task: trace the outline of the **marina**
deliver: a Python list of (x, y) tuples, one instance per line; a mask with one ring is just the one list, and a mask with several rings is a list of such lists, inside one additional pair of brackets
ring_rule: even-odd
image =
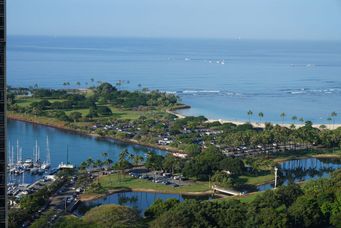
[(9, 173), (9, 182), (17, 183), (21, 181), (21, 184), (25, 184), (25, 174), (28, 173), (31, 175), (42, 175), (46, 173), (50, 169), (51, 165), (51, 157), (49, 145), (48, 137), (46, 137), (46, 159), (42, 161), (40, 153), (41, 153), (40, 148), (36, 139), (35, 143), (35, 147), (33, 149), (33, 154), (32, 158), (27, 158), (23, 159), (23, 149), (20, 145), (18, 140), (16, 140), (16, 154), (14, 151), (14, 146), (11, 147), (11, 143), (9, 141), (9, 147), (8, 149), (10, 152), (9, 160), (7, 169)]
[(149, 150), (153, 150), (159, 154), (165, 154), (166, 152), (158, 150), (111, 141), (99, 140), (95, 138), (71, 133), (44, 126), (35, 125), (28, 123), (8, 120), (8, 126), (9, 140), (7, 149), (8, 157), (8, 195), (12, 197), (20, 197), (29, 193), (35, 188), (31, 186), (39, 186), (41, 182), (45, 185), (59, 169), (71, 169), (77, 167), (81, 162), (90, 157), (94, 159), (103, 159), (102, 152), (107, 151), (112, 160), (116, 161), (120, 151), (126, 148), (131, 152), (139, 154), (144, 154)]

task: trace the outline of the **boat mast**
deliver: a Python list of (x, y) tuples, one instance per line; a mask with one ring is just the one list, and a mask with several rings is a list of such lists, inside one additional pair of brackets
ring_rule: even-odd
[(40, 147), (38, 145), (37, 158), (38, 163), (40, 160)]
[[(18, 157), (18, 153), (16, 153), (16, 162), (18, 162), (19, 158)], [(14, 155), (14, 146), (12, 144), (12, 152)]]
[(69, 164), (68, 157), (68, 144), (67, 146), (67, 163), (65, 164)]
[(47, 155), (46, 153), (46, 164), (50, 164), (51, 160), (50, 162), (51, 158), (50, 157), (50, 153), (49, 144), (48, 137), (47, 135), (46, 146), (47, 149), (46, 150)]
[(35, 157), (34, 155), (35, 163), (39, 162), (38, 161), (38, 144), (36, 139), (35, 150)]
[(20, 160), (20, 155), (19, 146), (19, 142), (17, 138), (16, 148), (17, 156), (17, 161), (19, 164)]
[(22, 149), (21, 146), (19, 150), (20, 152), (20, 161), (23, 161), (22, 156)]
[(12, 165), (14, 165), (15, 164), (14, 159), (14, 150), (13, 145), (11, 149), (12, 159)]
[(13, 162), (11, 150), (10, 141), (9, 139), (8, 143), (8, 147), (9, 161), (9, 165), (11, 166)]

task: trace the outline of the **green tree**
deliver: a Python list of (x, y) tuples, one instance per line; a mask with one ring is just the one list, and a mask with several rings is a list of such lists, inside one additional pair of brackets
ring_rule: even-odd
[(249, 123), (250, 123), (252, 115), (253, 115), (253, 113), (250, 109), (247, 113), (249, 119)]
[(295, 227), (314, 227), (320, 225), (321, 225), (322, 219), (322, 214), (320, 210), (319, 206), (316, 200), (313, 196), (305, 195), (304, 196), (300, 196), (292, 205), (289, 209), (289, 213), (292, 218)]
[(260, 123), (261, 122), (263, 117), (264, 117), (264, 113), (263, 112), (259, 112), (258, 114), (259, 118)]
[(170, 198), (164, 201), (161, 199), (157, 199), (144, 213), (147, 218), (152, 218), (154, 219), (158, 217), (162, 214), (168, 211), (173, 208), (180, 203), (180, 201), (176, 199)]
[(293, 120), (293, 124), (296, 124), (296, 122), (298, 118), (297, 116), (292, 116), (291, 120), (292, 119)]
[(94, 208), (87, 212), (82, 219), (87, 224), (93, 224), (94, 227), (109, 228), (133, 227), (145, 227), (144, 223), (142, 219), (137, 212), (137, 211), (131, 208), (110, 204), (112, 205), (102, 205)]
[(335, 111), (331, 113), (330, 116), (332, 118), (333, 122), (333, 130), (334, 128), (335, 122), (336, 116), (337, 118), (337, 113)]
[(280, 115), (280, 116), (282, 120), (282, 124), (284, 124), (284, 120), (286, 116), (286, 115), (283, 111)]
[(79, 112), (75, 111), (75, 112), (70, 113), (69, 118), (75, 122), (78, 122), (82, 116), (83, 115)]

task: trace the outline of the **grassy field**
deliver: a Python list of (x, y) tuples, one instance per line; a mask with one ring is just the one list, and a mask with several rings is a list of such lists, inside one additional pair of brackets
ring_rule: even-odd
[(274, 175), (272, 174), (267, 174), (269, 175), (259, 176), (254, 177), (252, 176), (240, 176), (241, 179), (245, 181), (246, 184), (257, 185), (263, 184), (271, 181), (274, 180)]
[(134, 178), (127, 175), (111, 174), (113, 175), (103, 176), (99, 179), (100, 184), (105, 188), (109, 190), (119, 189), (122, 188), (126, 188), (150, 191), (154, 191), (168, 193), (175, 193), (198, 192), (204, 192), (209, 190), (208, 182), (196, 182), (192, 184), (174, 188), (174, 187), (156, 183), (147, 180)]
[(253, 201), (258, 195), (262, 194), (262, 192), (253, 192), (255, 193), (251, 193), (245, 196), (241, 196), (235, 197), (233, 198), (238, 199), (243, 203), (249, 203)]
[(318, 150), (314, 150), (302, 151), (297, 151), (294, 155), (291, 151), (291, 153), (284, 153), (280, 155), (272, 157), (271, 159), (275, 162), (279, 163), (287, 160), (296, 159), (300, 159), (308, 157), (341, 157), (341, 150), (337, 149), (336, 150), (330, 149), (323, 149)]
[(119, 119), (127, 119), (134, 120), (139, 118), (140, 116), (148, 114), (148, 111), (141, 111), (123, 110), (115, 107), (109, 106), (113, 114), (112, 116)]
[[(137, 119), (141, 116), (149, 114), (153, 112), (154, 111), (137, 111), (121, 109), (116, 107), (114, 107), (107, 105), (111, 110), (113, 114), (109, 117), (113, 117), (119, 119), (128, 119), (133, 120)], [(40, 101), (43, 99), (35, 98), (30, 98), (24, 97), (26, 98), (17, 99), (16, 103), (20, 106), (22, 107), (26, 107), (30, 105), (31, 103)], [(84, 109), (79, 109), (65, 110), (65, 113), (68, 115), (73, 112), (79, 112), (83, 115), (81, 116), (86, 116), (89, 112), (89, 111), (88, 107)], [(51, 103), (59, 101), (60, 102), (64, 101), (66, 100), (60, 99), (48, 99)]]
[(85, 116), (89, 113), (89, 109), (71, 109), (73, 110), (68, 110), (64, 112), (68, 115), (70, 115), (70, 113), (75, 112), (79, 112), (83, 115), (81, 116)]
[[(30, 105), (30, 104), (34, 102), (38, 102), (42, 100), (43, 99), (37, 98), (20, 98), (22, 99), (17, 99), (16, 102), (19, 106), (26, 107)], [(55, 102), (60, 101), (58, 102), (66, 101), (62, 99), (48, 99), (48, 101), (52, 103)]]

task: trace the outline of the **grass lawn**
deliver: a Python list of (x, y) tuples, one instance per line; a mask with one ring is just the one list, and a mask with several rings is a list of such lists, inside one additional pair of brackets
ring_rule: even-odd
[[(110, 117), (111, 118), (123, 119), (128, 120), (133, 120), (137, 119), (141, 116), (153, 114), (158, 113), (165, 113), (165, 110), (162, 108), (152, 111), (139, 111), (123, 109), (111, 106), (112, 105), (105, 105), (110, 108), (113, 114), (111, 116), (99, 117), (98, 119)], [(19, 106), (23, 107), (27, 107), (28, 106), (33, 102), (38, 102), (42, 100), (43, 99), (30, 97), (29, 98), (25, 97), (26, 98), (21, 98), (16, 100), (16, 102)], [(81, 116), (86, 116), (89, 112), (89, 108), (83, 108), (85, 109), (80, 109), (62, 110), (68, 115), (73, 112), (79, 112), (83, 115)], [(58, 102), (66, 101), (62, 99), (48, 99), (48, 101), (52, 103), (55, 102), (60, 101)], [(94, 92), (90, 89), (87, 95), (88, 95)]]
[(149, 113), (149, 111), (139, 111), (127, 110), (116, 108), (117, 107), (108, 106), (111, 110), (113, 114), (112, 116), (119, 119), (128, 119), (133, 120), (137, 119), (141, 116), (145, 115)]
[(261, 192), (253, 192), (255, 193), (251, 193), (245, 196), (243, 196), (233, 197), (240, 200), (240, 202), (245, 203), (249, 203), (255, 200), (255, 198), (259, 195), (263, 193)]
[(274, 175), (272, 174), (267, 174), (269, 175), (259, 176), (254, 177), (252, 176), (240, 176), (241, 179), (245, 181), (246, 184), (257, 185), (263, 184), (268, 182), (274, 180)]
[[(37, 98), (20, 98), (22, 99), (17, 99), (16, 102), (19, 106), (26, 107), (30, 105), (30, 104), (34, 102), (38, 102), (42, 100), (43, 99)], [(58, 102), (66, 101), (63, 99), (48, 99), (48, 101), (52, 103), (55, 102), (60, 101)]]
[(300, 159), (310, 157), (341, 157), (341, 150), (337, 149), (319, 149), (319, 150), (299, 151), (295, 153), (291, 152), (291, 153), (282, 154), (278, 156), (276, 156), (272, 158), (273, 160), (274, 161), (278, 163), (288, 160), (295, 159)]
[(196, 182), (192, 184), (174, 188), (174, 187), (156, 183), (154, 183), (148, 180), (134, 178), (130, 176), (126, 175), (113, 174), (106, 176), (102, 176), (99, 181), (103, 187), (109, 190), (119, 189), (122, 188), (126, 188), (144, 190), (148, 191), (149, 190), (154, 190), (159, 192), (170, 193), (176, 193), (197, 192), (204, 192), (209, 190), (208, 182)]
[(73, 112), (80, 112), (81, 113), (83, 117), (87, 115), (89, 113), (89, 109), (87, 108), (83, 109), (74, 109), (65, 111), (66, 114), (68, 115)]

